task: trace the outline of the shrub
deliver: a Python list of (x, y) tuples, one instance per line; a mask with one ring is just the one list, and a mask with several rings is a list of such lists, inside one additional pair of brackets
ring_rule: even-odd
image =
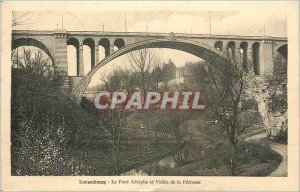
[(12, 175), (77, 175), (88, 174), (90, 170), (84, 164), (87, 153), (86, 148), (81, 146), (87, 146), (83, 140), (87, 138), (86, 131), (82, 129), (83, 125), (89, 125), (87, 117), (79, 107), (66, 96), (61, 93), (59, 87), (55, 85), (57, 81), (49, 80), (42, 75), (18, 69), (12, 69), (11, 126), (11, 139), (12, 143), (11, 148)]

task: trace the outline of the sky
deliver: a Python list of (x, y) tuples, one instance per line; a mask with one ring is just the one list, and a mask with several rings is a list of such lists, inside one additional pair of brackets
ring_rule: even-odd
[[(284, 10), (266, 9), (255, 9), (240, 11), (176, 11), (167, 9), (163, 10), (132, 11), (128, 10), (116, 11), (82, 12), (70, 11), (64, 12), (42, 11), (29, 12), (26, 17), (31, 18), (25, 25), (20, 25), (13, 28), (14, 29), (47, 30), (52, 30), (62, 27), (68, 31), (102, 31), (104, 26), (104, 31), (112, 31), (123, 32), (127, 30), (129, 32), (145, 32), (147, 27), (147, 32), (163, 32), (168, 33), (172, 32), (176, 33), (209, 34), (211, 25), (211, 34), (224, 35), (248, 35), (259, 36), (264, 34), (274, 36), (287, 37), (287, 23), (286, 14)], [(170, 59), (178, 66), (182, 66), (187, 62), (193, 62), (201, 60), (199, 58), (187, 53), (181, 51), (168, 49), (157, 49), (156, 51), (162, 62), (166, 62)], [(69, 75), (76, 75), (75, 55), (73, 47), (68, 47)], [(107, 72), (117, 67), (122, 66), (126, 63), (126, 56), (122, 56), (103, 67), (103, 71)], [(87, 47), (84, 50), (84, 72), (87, 73), (90, 69), (90, 60), (87, 56), (89, 51)], [(100, 72), (94, 76), (91, 85), (96, 84), (99, 79)], [(25, 12), (15, 12), (15, 17), (21, 16)], [(103, 51), (100, 47), (100, 58), (103, 58)], [(126, 27), (125, 24), (125, 12), (126, 14)]]
[[(62, 17), (65, 30), (98, 31), (102, 31), (102, 25), (104, 25), (104, 31), (116, 31), (120, 32), (125, 31), (125, 12), (126, 12), (126, 24), (128, 32), (145, 32), (147, 27), (148, 32), (164, 32), (168, 33), (172, 32), (177, 33), (181, 32), (183, 33), (204, 34), (209, 34), (210, 28), (210, 19), (212, 26), (212, 34), (251, 35), (261, 35), (265, 25), (265, 34), (275, 36), (287, 37), (286, 16), (285, 11), (281, 10), (276, 11), (276, 13), (272, 10), (265, 9), (262, 13), (261, 9), (256, 11), (252, 9), (248, 11), (176, 11), (167, 10), (161, 11), (113, 11), (89, 12), (54, 12), (52, 11), (30, 12), (31, 19), (27, 25), (21, 25), (14, 28), (15, 29), (53, 30), (62, 27)], [(16, 12), (16, 15), (20, 15), (24, 12)]]

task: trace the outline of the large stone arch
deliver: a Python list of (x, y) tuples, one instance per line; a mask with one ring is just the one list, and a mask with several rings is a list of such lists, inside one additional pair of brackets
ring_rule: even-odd
[(17, 38), (19, 39), (14, 39), (12, 42), (12, 50), (13, 50), (21, 46), (33, 46), (38, 48), (45, 52), (49, 57), (51, 60), (53, 66), (55, 66), (55, 62), (54, 58), (49, 50), (45, 44), (38, 40), (31, 38)]
[(95, 66), (92, 70), (87, 73), (85, 77), (83, 77), (81, 81), (72, 89), (72, 94), (79, 102), (82, 95), (91, 80), (91, 77), (102, 67), (111, 61), (125, 54), (136, 50), (148, 48), (167, 48), (180, 50), (194, 55), (199, 57), (205, 60), (213, 65), (222, 65), (225, 63), (230, 64), (228, 57), (223, 53), (215, 48), (205, 44), (198, 42), (190, 40), (184, 39), (153, 39), (149, 40), (146, 40), (131, 44), (122, 48), (115, 52), (109, 55)]

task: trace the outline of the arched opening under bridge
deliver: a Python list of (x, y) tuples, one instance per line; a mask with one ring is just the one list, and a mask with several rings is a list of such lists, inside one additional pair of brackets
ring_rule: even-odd
[(174, 49), (186, 52), (196, 56), (206, 61), (212, 65), (219, 66), (217, 65), (231, 64), (226, 55), (222, 53), (215, 48), (205, 44), (199, 42), (183, 39), (178, 39), (174, 40), (170, 39), (155, 39), (151, 40), (147, 40), (129, 45), (124, 47), (113, 53), (109, 55), (95, 66), (81, 81), (78, 86), (79, 95), (82, 95), (84, 91), (88, 85), (90, 81), (92, 76), (102, 67), (111, 61), (121, 56), (136, 50), (151, 48), (165, 48)]

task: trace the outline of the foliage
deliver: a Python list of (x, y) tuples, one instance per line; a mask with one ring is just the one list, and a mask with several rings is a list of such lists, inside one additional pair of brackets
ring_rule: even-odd
[[(108, 135), (111, 142), (112, 148), (112, 174), (115, 175), (119, 173), (120, 165), (120, 151), (122, 143), (121, 144), (122, 136), (122, 128), (126, 122), (127, 111), (126, 113), (122, 108), (117, 110), (112, 109), (101, 112), (101, 118), (106, 120), (105, 123), (99, 124), (101, 129), (105, 131)], [(103, 89), (111, 92), (118, 91), (127, 91), (127, 93), (131, 93), (135, 90), (136, 80), (137, 79), (135, 74), (131, 73), (127, 70), (121, 69), (117, 69), (110, 74), (106, 77), (102, 76), (103, 85)]]
[[(67, 126), (65, 125), (61, 125), (57, 128), (53, 123), (47, 122), (43, 123), (38, 126), (33, 126), (31, 122), (25, 120), (20, 123), (18, 132), (13, 135), (18, 137), (17, 139), (18, 145), (12, 145), (12, 155), (13, 159), (12, 166), (12, 174), (19, 175), (76, 175), (89, 174), (89, 168), (85, 165), (85, 160), (87, 156), (87, 153), (84, 148), (82, 149), (67, 143), (68, 133), (66, 130)], [(76, 151), (69, 149), (74, 147)], [(44, 128), (41, 131), (40, 126)]]
[(173, 61), (171, 59), (167, 62), (169, 63), (164, 63), (161, 72), (162, 70), (162, 72), (164, 76), (164, 81), (169, 81), (175, 78), (176, 68), (176, 67)]
[(288, 109), (287, 94), (287, 63), (286, 58), (279, 54), (274, 61), (274, 65), (267, 73), (265, 78), (266, 84), (262, 90), (265, 96), (264, 99), (267, 105), (266, 106), (269, 118), (273, 118), (269, 121), (271, 122), (269, 134), (268, 133), (269, 138), (276, 142), (287, 143), (287, 113)]
[(275, 137), (274, 135), (273, 141), (284, 144), (287, 144), (288, 140), (288, 132), (287, 121), (286, 123), (282, 125), (280, 129), (278, 134)]
[(185, 148), (186, 141), (185, 138), (186, 134), (187, 134), (183, 127), (184, 122), (187, 120), (190, 115), (190, 113), (177, 111), (168, 110), (166, 111), (158, 111), (159, 115), (156, 122), (154, 126), (155, 131), (157, 131), (161, 134), (165, 134), (165, 137), (170, 136), (171, 136), (173, 141), (174, 141), (173, 146), (172, 148), (174, 153), (172, 155), (174, 160), (177, 165), (181, 165), (187, 162), (189, 155), (188, 151)]
[(245, 122), (246, 121), (242, 122), (242, 118), (244, 120), (241, 115), (248, 110), (252, 106), (245, 106), (241, 107), (240, 104), (243, 98), (247, 98), (247, 89), (251, 87), (252, 76), (251, 71), (248, 71), (243, 68), (241, 68), (239, 63), (233, 64), (229, 63), (225, 63), (222, 65), (217, 66), (205, 65), (199, 65), (199, 84), (201, 84), (204, 89), (205, 95), (205, 100), (207, 101), (208, 111), (208, 117), (212, 119), (217, 119), (221, 127), (226, 131), (229, 140), (232, 145), (236, 147), (238, 138), (245, 130), (256, 122), (256, 118), (254, 117)]
[(90, 125), (87, 117), (80, 108), (67, 97), (61, 94), (59, 88), (53, 85), (53, 82), (48, 80), (45, 76), (25, 70), (19, 69), (12, 69), (12, 93), (11, 112), (12, 116), (11, 120), (12, 160), (12, 175), (82, 175), (89, 174), (90, 168), (85, 165), (86, 151), (85, 147), (86, 143), (82, 141), (89, 137), (86, 132), (82, 129), (83, 125)]
[(34, 49), (26, 48), (23, 47), (20, 54), (18, 48), (14, 53), (12, 59), (12, 67), (28, 71), (29, 72), (42, 75), (49, 79), (52, 79), (54, 74), (54, 67), (51, 62), (50, 58), (45, 56), (45, 52), (44, 54), (40, 49), (35, 52), (34, 53)]
[(190, 81), (202, 88), (205, 94), (204, 99), (207, 104), (207, 118), (218, 123), (220, 130), (220, 134), (225, 133), (228, 141), (232, 147), (230, 150), (231, 152), (232, 174), (235, 175), (235, 157), (237, 157), (239, 136), (248, 128), (257, 122), (256, 116), (246, 116), (242, 115), (249, 110), (251, 106), (245, 105), (242, 108), (241, 103), (242, 99), (248, 97), (247, 92), (255, 82), (253, 82), (253, 73), (250, 67), (241, 67), (244, 65), (236, 60), (230, 60), (233, 62), (224, 62), (220, 65), (216, 65), (213, 63), (200, 62), (196, 67), (194, 71), (194, 77)]
[(273, 73), (269, 73), (266, 77), (267, 86), (264, 90), (267, 94), (267, 105), (270, 112), (275, 114), (279, 116), (283, 115), (287, 110), (287, 82), (286, 78), (287, 79), (286, 73), (282, 74), (282, 70), (279, 70), (275, 68)]

